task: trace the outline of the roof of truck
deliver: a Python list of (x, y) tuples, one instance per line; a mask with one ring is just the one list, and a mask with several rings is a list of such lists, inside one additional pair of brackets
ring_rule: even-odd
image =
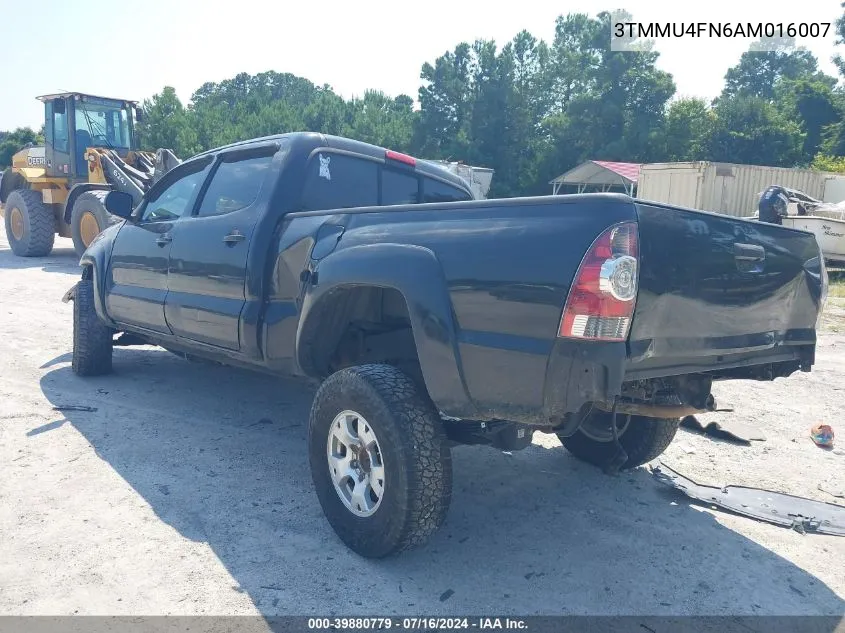
[[(192, 159), (226, 150), (270, 143), (286, 138), (293, 139), (312, 139), (315, 148), (323, 147), (360, 154), (384, 161), (388, 149), (361, 141), (333, 135), (322, 134), (315, 132), (300, 131), (255, 138), (237, 142), (211, 149), (196, 155)], [(420, 173), (433, 176), (467, 190), (471, 191), (466, 181), (446, 168), (422, 159), (415, 159), (415, 170)]]

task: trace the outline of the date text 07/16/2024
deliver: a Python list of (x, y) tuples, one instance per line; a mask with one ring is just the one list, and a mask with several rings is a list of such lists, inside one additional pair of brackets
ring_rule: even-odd
[(475, 618), (457, 617), (452, 618), (436, 617), (405, 617), (401, 618), (381, 617), (361, 617), (339, 618), (309, 618), (307, 625), (309, 630), (387, 630), (391, 629), (406, 630), (527, 630), (526, 620), (516, 618), (482, 617)]

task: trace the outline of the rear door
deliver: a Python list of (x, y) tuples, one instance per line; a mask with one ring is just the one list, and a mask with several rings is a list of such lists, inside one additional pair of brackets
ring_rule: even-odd
[(211, 164), (211, 158), (181, 165), (170, 172), (149, 192), (138, 212), (141, 218), (136, 222), (126, 222), (115, 239), (106, 282), (106, 311), (117, 323), (124, 323), (163, 333), (170, 333), (165, 317), (164, 307), (168, 281), (168, 265), (174, 228), (190, 211)]
[(815, 327), (821, 295), (821, 273), (818, 244), (812, 234), (766, 223), (660, 205), (638, 204), (640, 264), (639, 292), (629, 341), (632, 355), (645, 365), (692, 361), (697, 357), (720, 357), (730, 354), (745, 354), (778, 348), (787, 353), (790, 347), (815, 344)]
[(254, 228), (266, 201), (272, 182), (271, 166), (277, 145), (226, 153), (219, 156), (205, 190), (201, 194), (193, 214), (185, 219), (175, 232), (170, 255), (168, 274), (168, 291), (164, 311), (167, 323), (174, 334), (184, 338), (231, 350), (240, 350), (239, 320), (245, 301), (245, 284), (247, 272), (247, 257)]

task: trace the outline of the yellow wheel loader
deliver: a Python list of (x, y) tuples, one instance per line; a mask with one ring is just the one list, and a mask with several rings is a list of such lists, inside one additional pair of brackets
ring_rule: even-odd
[(106, 193), (113, 189), (129, 193), (137, 202), (146, 190), (180, 161), (169, 149), (160, 149), (153, 153), (138, 150), (134, 124), (141, 121), (141, 111), (134, 101), (106, 98), (79, 93), (62, 93), (37, 97), (45, 106), (45, 145), (41, 147), (28, 146), (14, 155), (11, 166), (4, 171), (0, 183), (0, 208), (4, 217), (7, 238), (14, 254), (26, 257), (46, 256), (51, 252), (56, 234), (72, 238), (76, 254), (81, 255), (97, 234), (118, 219), (108, 213), (103, 204)]

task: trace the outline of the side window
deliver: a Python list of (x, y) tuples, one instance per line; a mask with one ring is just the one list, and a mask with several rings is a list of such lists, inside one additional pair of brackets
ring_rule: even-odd
[(172, 221), (190, 213), (191, 205), (198, 188), (206, 178), (206, 169), (210, 163), (210, 159), (186, 167), (186, 171), (180, 173), (176, 180), (167, 185), (163, 189), (156, 191), (146, 200), (142, 218), (143, 222)]
[(311, 211), (369, 206), (378, 205), (378, 163), (361, 158), (326, 152), (320, 152), (314, 156), (308, 165), (302, 194), (301, 211)]
[(451, 202), (472, 200), (470, 194), (463, 190), (444, 182), (426, 177), (423, 185), (424, 189), (423, 198), (423, 202), (427, 203), (432, 202)]
[(57, 112), (53, 107), (53, 117), (52, 115), (53, 129), (54, 147), (55, 151), (65, 153), (69, 152), (68, 120), (67, 107), (61, 112)]
[(419, 188), (419, 179), (413, 174), (404, 173), (385, 168), (382, 170), (382, 186), (381, 205), (388, 205), (415, 204), (420, 203)]
[(255, 201), (270, 168), (274, 156), (270, 155), (243, 157), (227, 157), (219, 166), (215, 172), (200, 205), (198, 216), (203, 217), (223, 214), (247, 207)]

